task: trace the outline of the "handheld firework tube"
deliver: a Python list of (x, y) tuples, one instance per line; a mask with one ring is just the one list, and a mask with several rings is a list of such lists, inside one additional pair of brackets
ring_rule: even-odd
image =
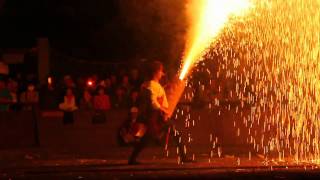
[(172, 114), (173, 114), (176, 107), (184, 91), (186, 84), (186, 82), (187, 81), (176, 78), (172, 81), (171, 81), (168, 87), (167, 89), (166, 87), (166, 92), (169, 105), (169, 113), (168, 117), (171, 118)]

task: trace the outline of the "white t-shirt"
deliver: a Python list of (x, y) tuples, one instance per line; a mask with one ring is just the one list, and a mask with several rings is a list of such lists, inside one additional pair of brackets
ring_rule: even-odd
[(153, 80), (151, 80), (147, 88), (148, 89), (151, 91), (152, 106), (156, 109), (160, 109), (162, 107), (167, 108), (169, 107), (168, 102), (164, 88), (161, 85), (161, 84)]

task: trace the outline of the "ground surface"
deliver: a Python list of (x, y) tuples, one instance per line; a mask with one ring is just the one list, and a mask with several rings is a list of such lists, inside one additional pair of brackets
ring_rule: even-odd
[(104, 150), (97, 152), (88, 151), (76, 154), (69, 150), (61, 151), (35, 148), (29, 149), (13, 149), (1, 150), (0, 159), (0, 179), (147, 179), (182, 179), (197, 178), (201, 179), (206, 178), (239, 179), (306, 179), (320, 179), (320, 170), (317, 165), (309, 163), (296, 163), (290, 160), (281, 162), (277, 162), (272, 160), (267, 161), (259, 155), (253, 155), (250, 159), (246, 154), (239, 155), (225, 154), (220, 158), (216, 155), (211, 158), (209, 163), (209, 155), (204, 153), (196, 155), (194, 163), (179, 164), (175, 155), (166, 157), (161, 149), (157, 147), (152, 147), (143, 152), (139, 160), (143, 164), (133, 166), (127, 165), (127, 157), (130, 152), (130, 148), (120, 148)]

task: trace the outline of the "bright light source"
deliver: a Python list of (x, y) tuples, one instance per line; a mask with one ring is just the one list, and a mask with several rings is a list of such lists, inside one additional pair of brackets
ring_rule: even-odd
[(52, 83), (52, 77), (48, 77), (48, 84), (51, 85)]

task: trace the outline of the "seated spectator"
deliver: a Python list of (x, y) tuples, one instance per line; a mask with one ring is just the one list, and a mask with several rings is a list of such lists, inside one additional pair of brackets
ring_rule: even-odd
[(21, 93), (20, 98), (20, 100), (23, 105), (23, 110), (32, 110), (32, 105), (37, 104), (39, 101), (39, 97), (38, 93), (35, 89), (35, 86), (33, 84), (29, 84), (26, 91)]
[(98, 94), (94, 97), (94, 108), (97, 110), (104, 110), (102, 111), (109, 110), (111, 108), (110, 101), (110, 100), (109, 96), (105, 94), (105, 89), (101, 86), (100, 85), (97, 89)]
[(109, 95), (114, 95), (117, 87), (118, 86), (117, 77), (116, 75), (111, 75), (110, 78), (111, 84), (111, 88), (110, 86), (111, 92), (112, 94)]
[(9, 107), (12, 102), (12, 98), (10, 94), (10, 92), (6, 85), (6, 83), (3, 78), (2, 80), (0, 77), (0, 111), (8, 111), (9, 109)]
[(73, 93), (72, 89), (68, 88), (66, 91), (66, 93), (64, 97), (64, 102), (63, 102), (59, 104), (59, 108), (64, 111), (71, 112), (77, 110), (76, 102), (75, 97)]
[(133, 106), (130, 110), (130, 113), (128, 118), (121, 127), (119, 131), (119, 136), (120, 144), (123, 145), (131, 144), (136, 142), (143, 136), (146, 131), (146, 130), (145, 126), (137, 121), (138, 117), (138, 108), (134, 107)]
[(76, 103), (79, 104), (80, 104), (81, 99), (83, 94), (83, 91), (88, 87), (86, 87), (87, 85), (85, 79), (81, 77), (78, 77), (76, 80), (75, 86), (76, 88), (74, 89), (74, 93), (77, 99), (76, 98)]
[(93, 103), (92, 96), (89, 90), (87, 89), (86, 88), (83, 92), (82, 99), (81, 97), (80, 104), (80, 109), (83, 110), (92, 110), (93, 108)]
[(142, 81), (139, 76), (139, 72), (138, 69), (133, 68), (130, 73), (130, 84), (135, 88), (140, 88), (140, 87), (142, 83)]
[(76, 81), (76, 85), (75, 85), (78, 89), (82, 90), (86, 89), (87, 84), (86, 83), (85, 79), (82, 77), (78, 77)]
[(129, 82), (129, 77), (127, 76), (123, 76), (122, 82), (121, 85), (122, 89), (123, 88), (124, 92), (128, 97), (132, 89), (132, 87)]
[(111, 95), (112, 93), (112, 87), (111, 80), (108, 78), (106, 78), (105, 81), (105, 90), (106, 94)]
[(68, 88), (64, 97), (64, 102), (59, 104), (59, 108), (64, 111), (64, 113), (63, 120), (64, 124), (72, 124), (74, 121), (73, 112), (78, 109), (76, 105), (76, 99), (71, 88)]
[(12, 104), (10, 105), (10, 109), (14, 111), (16, 111), (20, 109), (18, 103), (18, 83), (13, 79), (9, 78), (7, 85), (7, 87), (9, 91), (12, 98)]
[(125, 92), (123, 88), (121, 87), (119, 87), (116, 89), (115, 96), (113, 96), (113, 101), (112, 99), (113, 107), (116, 108), (126, 108), (128, 104), (127, 105), (127, 100), (128, 100), (125, 94)]

